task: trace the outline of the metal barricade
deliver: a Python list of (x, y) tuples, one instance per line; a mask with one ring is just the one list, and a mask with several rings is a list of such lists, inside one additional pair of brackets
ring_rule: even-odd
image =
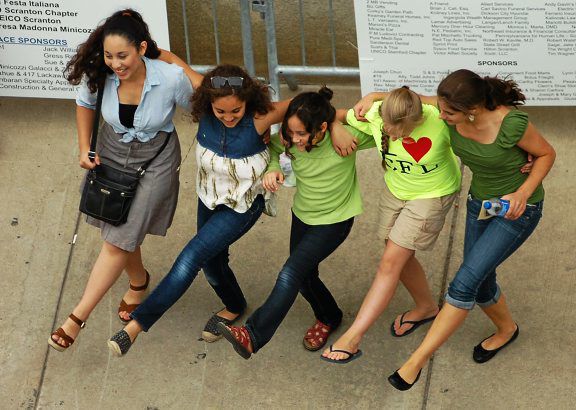
[[(307, 55), (305, 21), (303, 8), (305, 0), (298, 0), (298, 12), (301, 65), (288, 65), (280, 64), (278, 60), (278, 44), (276, 35), (275, 6), (274, 0), (239, 0), (239, 8), (244, 66), (250, 75), (255, 76), (256, 72), (254, 58), (251, 12), (258, 12), (264, 21), (267, 55), (268, 80), (271, 86), (276, 92), (272, 98), (276, 100), (280, 99), (280, 79), (284, 79), (292, 91), (298, 87), (295, 76), (359, 77), (359, 69), (355, 67), (344, 67), (338, 66), (336, 48), (336, 36), (333, 0), (314, 0), (318, 4), (326, 3), (329, 28), (331, 55), (331, 65), (322, 66), (314, 65), (308, 65)], [(192, 0), (181, 0), (187, 63), (194, 69), (200, 72), (204, 72), (210, 69), (213, 65), (193, 65), (190, 46), (191, 37), (188, 26), (187, 5)], [(217, 10), (218, 0), (211, 0), (211, 13), (214, 36), (215, 54), (214, 60), (216, 65), (221, 63), (221, 47), (219, 34), (220, 26)]]
[[(280, 76), (284, 77), (291, 89), (296, 89), (297, 85), (293, 75), (316, 76), (349, 77), (359, 77), (359, 68), (355, 67), (337, 67), (336, 50), (333, 0), (327, 0), (328, 6), (329, 32), (330, 31), (331, 44), (332, 66), (313, 66), (307, 65), (305, 38), (303, 4), (304, 0), (298, 0), (299, 10), (299, 21), (301, 56), (302, 60), (300, 65), (279, 65), (277, 52), (276, 27), (274, 9), (274, 0), (259, 0), (253, 2), (253, 8), (262, 13), (265, 19), (268, 55), (268, 60), (269, 82), (274, 89), (280, 90)], [(279, 90), (275, 97), (279, 99)]]
[[(206, 72), (214, 66), (221, 63), (220, 51), (219, 22), (217, 10), (217, 0), (211, 0), (211, 14), (213, 25), (215, 52), (215, 65), (198, 65), (192, 64), (190, 45), (191, 38), (188, 26), (188, 21), (187, 4), (190, 0), (181, 0), (181, 4), (183, 20), (183, 29), (186, 51), (186, 61), (193, 69), (199, 72)], [(239, 0), (240, 9), (239, 9), (241, 21), (242, 41), (244, 61), (244, 67), (251, 76), (255, 76), (254, 55), (252, 45), (252, 32), (250, 12), (250, 0)]]

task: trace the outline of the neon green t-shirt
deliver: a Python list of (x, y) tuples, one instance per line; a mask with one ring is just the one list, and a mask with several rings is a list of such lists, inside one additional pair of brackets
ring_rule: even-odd
[[(356, 168), (356, 152), (346, 157), (340, 157), (333, 148), (329, 130), (323, 138), (310, 152), (301, 152), (293, 145), (289, 151), (294, 157), (292, 165), (297, 181), (292, 210), (301, 221), (309, 225), (322, 225), (338, 223), (360, 214), (363, 210)], [(270, 147), (271, 158), (267, 171), (280, 171), (279, 156), (285, 149), (277, 134), (271, 136)], [(359, 141), (358, 150), (367, 149), (375, 146), (373, 138), (352, 127), (347, 127), (348, 131), (354, 135)]]
[[(383, 157), (386, 161), (385, 182), (392, 193), (400, 200), (409, 200), (439, 197), (456, 192), (460, 187), (461, 175), (457, 159), (450, 146), (450, 137), (448, 128), (443, 121), (439, 119), (439, 110), (432, 105), (422, 104), (424, 121), (409, 134), (413, 142), (402, 139), (388, 141), (388, 150)], [(358, 121), (355, 117), (352, 109), (348, 111), (346, 120), (348, 124), (368, 134), (372, 135), (382, 157), (382, 145), (381, 141), (383, 121), (379, 113), (382, 100), (374, 103), (365, 116), (367, 122)]]

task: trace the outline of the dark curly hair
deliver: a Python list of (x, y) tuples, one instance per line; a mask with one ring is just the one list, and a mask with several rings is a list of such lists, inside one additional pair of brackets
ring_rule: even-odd
[(64, 76), (72, 85), (78, 85), (85, 75), (89, 91), (94, 92), (103, 85), (107, 74), (113, 71), (105, 64), (103, 47), (104, 39), (110, 35), (118, 35), (124, 38), (138, 50), (142, 41), (147, 41), (146, 57), (154, 59), (160, 55), (160, 51), (156, 43), (151, 37), (148, 26), (144, 21), (141, 14), (131, 9), (125, 9), (115, 13), (109, 17), (91, 33), (86, 41), (78, 46), (76, 53), (67, 64), (64, 70)]
[(335, 108), (331, 105), (330, 101), (333, 95), (333, 91), (324, 85), (318, 92), (305, 92), (298, 95), (291, 101), (287, 109), (281, 128), (283, 137), (286, 143), (286, 147), (285, 152), (290, 158), (294, 158), (288, 151), (292, 144), (292, 140), (288, 136), (288, 120), (295, 114), (310, 134), (310, 136), (305, 148), (308, 153), (314, 146), (312, 143), (313, 138), (321, 131), (322, 124), (325, 122), (330, 124), (334, 121), (336, 114)]
[[(192, 115), (193, 121), (198, 122), (203, 115), (212, 113), (212, 103), (218, 98), (232, 95), (236, 95), (241, 101), (246, 103), (246, 112), (250, 115), (258, 114), (262, 115), (266, 114), (273, 109), (267, 86), (251, 78), (249, 74), (239, 66), (224, 64), (216, 67), (205, 74), (202, 83), (195, 91), (191, 99), (192, 103)], [(212, 85), (212, 77), (242, 77), (243, 80), (241, 88), (232, 87), (227, 82), (222, 88), (214, 88)]]
[(491, 111), (495, 110), (499, 105), (510, 106), (516, 106), (524, 104), (526, 98), (518, 86), (516, 82), (510, 79), (486, 76), (482, 77), (472, 71), (464, 69), (461, 69), (453, 72), (443, 79), (439, 85), (437, 91), (437, 97), (445, 101), (448, 106), (457, 111), (465, 113), (469, 113), (475, 107), (483, 107)]

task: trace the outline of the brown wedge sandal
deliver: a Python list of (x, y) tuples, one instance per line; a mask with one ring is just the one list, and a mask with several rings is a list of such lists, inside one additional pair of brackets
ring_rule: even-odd
[[(122, 299), (119, 306), (118, 311), (118, 317), (123, 324), (128, 324), (132, 319), (127, 320), (123, 319), (120, 315), (121, 312), (126, 312), (130, 314), (141, 304), (127, 304), (124, 299)], [(144, 285), (140, 286), (134, 286), (129, 282), (129, 286), (132, 291), (146, 291), (148, 287), (150, 278), (148, 271), (144, 271), (146, 272), (146, 280)]]
[[(54, 331), (51, 335), (48, 340), (48, 344), (59, 352), (63, 352), (73, 344), (75, 340), (65, 333), (62, 327), (61, 327)], [(85, 322), (80, 319), (71, 313), (68, 317), (74, 322), (82, 329), (85, 327)], [(54, 334), (55, 335), (64, 340), (64, 345), (57, 343), (53, 338)]]

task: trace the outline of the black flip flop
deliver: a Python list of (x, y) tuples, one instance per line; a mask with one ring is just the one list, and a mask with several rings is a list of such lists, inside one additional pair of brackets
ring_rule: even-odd
[(419, 327), (424, 324), (434, 320), (437, 315), (417, 321), (412, 321), (408, 320), (404, 321), (404, 316), (410, 311), (406, 311), (401, 315), (400, 320), (400, 326), (407, 324), (412, 324), (413, 326), (408, 330), (402, 334), (397, 334), (394, 328), (395, 321), (392, 323), (390, 328), (392, 336), (397, 337), (403, 337), (409, 335)]
[(342, 364), (346, 364), (356, 359), (362, 355), (362, 351), (360, 350), (354, 353), (345, 350), (333, 349), (333, 345), (329, 345), (330, 352), (337, 352), (346, 354), (349, 356), (345, 359), (339, 360), (332, 359), (321, 355), (320, 358), (325, 361), (332, 363)]

